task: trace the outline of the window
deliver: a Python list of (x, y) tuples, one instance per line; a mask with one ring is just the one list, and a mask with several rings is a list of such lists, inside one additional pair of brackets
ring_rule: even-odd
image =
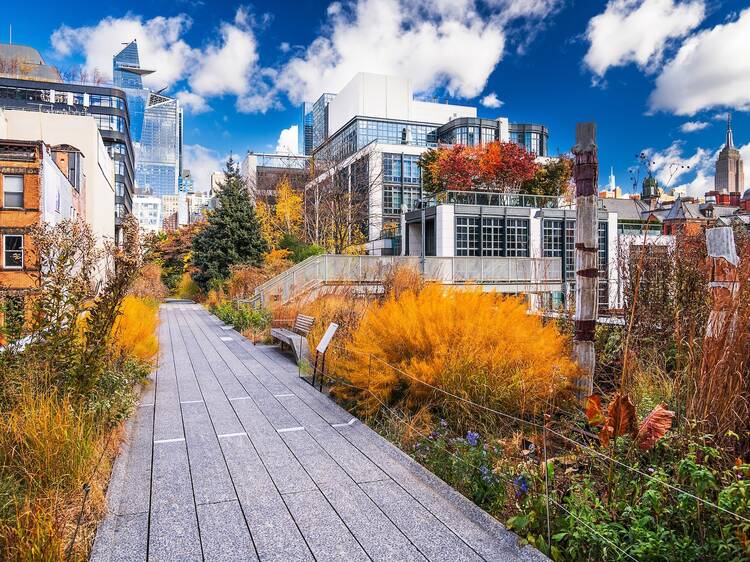
[(7, 269), (22, 269), (24, 264), (23, 261), (23, 235), (3, 235), (3, 267)]
[(479, 256), (479, 228), (480, 226), (478, 217), (456, 217), (456, 256)]
[(23, 208), (23, 197), (24, 193), (23, 186), (23, 175), (3, 175), (3, 206), (7, 208)]
[(544, 257), (563, 257), (564, 243), (563, 237), (564, 225), (563, 220), (554, 220), (546, 219), (543, 223), (543, 253)]
[(482, 255), (495, 257), (504, 255), (504, 230), (503, 218), (483, 218), (482, 249)]
[(529, 254), (529, 221), (525, 219), (516, 219), (508, 218), (506, 220), (507, 256), (512, 257), (527, 257)]

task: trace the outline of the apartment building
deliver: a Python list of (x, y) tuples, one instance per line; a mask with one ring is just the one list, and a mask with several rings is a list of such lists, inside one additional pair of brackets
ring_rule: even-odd
[[(87, 116), (94, 120), (106, 150), (109, 154), (114, 168), (115, 201), (112, 210), (115, 226), (115, 240), (120, 241), (122, 219), (131, 212), (135, 185), (135, 153), (130, 132), (130, 118), (126, 93), (122, 89), (102, 84), (100, 80), (96, 83), (86, 82), (96, 77), (83, 77), (77, 82), (65, 82), (54, 67), (46, 65), (36, 49), (17, 45), (0, 44), (0, 59), (16, 61), (23, 72), (0, 73), (0, 108), (38, 113)], [(17, 138), (44, 140), (38, 124), (25, 135)], [(69, 142), (64, 139), (56, 142)]]
[[(366, 215), (362, 217), (368, 241), (368, 252), (376, 254), (398, 253), (398, 238), (391, 235), (398, 226), (403, 209), (412, 210), (423, 197), (420, 170), (416, 163), (422, 153), (441, 144), (457, 144), (474, 145), (494, 141), (517, 142), (541, 158), (548, 157), (548, 131), (544, 125), (511, 123), (504, 116), (491, 119), (477, 117), (477, 107), (432, 102), (415, 98), (411, 81), (407, 78), (365, 73), (359, 73), (337, 94), (324, 94), (303, 113), (303, 127), (311, 136), (306, 148), (312, 147), (312, 157), (316, 164), (314, 177), (305, 188), (311, 191), (335, 174), (352, 183), (351, 192), (363, 191), (362, 196), (369, 199)], [(355, 184), (362, 179), (365, 186)]]
[(35, 141), (39, 140), (52, 147), (68, 146), (73, 148), (81, 157), (77, 164), (80, 168), (80, 185), (75, 186), (80, 191), (81, 206), (85, 213), (85, 218), (99, 242), (116, 240), (116, 208), (117, 179), (116, 169), (101, 136), (97, 121), (90, 115), (62, 113), (34, 112), (0, 108), (0, 139), (16, 139), (28, 141)]
[(8, 333), (20, 329), (24, 319), (28, 295), (37, 283), (38, 266), (29, 230), (43, 222), (54, 224), (66, 219), (75, 219), (85, 210), (81, 200), (85, 182), (82, 163), (83, 154), (71, 145), (50, 146), (41, 141), (12, 140), (5, 138), (0, 141), (0, 243), (2, 254), (0, 261), (0, 287), (3, 291), (0, 313), (0, 324)]

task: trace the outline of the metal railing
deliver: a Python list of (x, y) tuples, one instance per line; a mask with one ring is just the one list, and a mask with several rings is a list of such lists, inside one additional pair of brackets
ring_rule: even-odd
[[(389, 272), (399, 266), (421, 271), (421, 258), (417, 256), (374, 256), (370, 255), (354, 256), (325, 254), (311, 257), (257, 287), (251, 302), (264, 305), (272, 298), (283, 303), (320, 285), (343, 284), (381, 284)], [(518, 285), (528, 290), (562, 282), (561, 261), (557, 258), (499, 257), (425, 257), (423, 277), (428, 280), (448, 284)]]

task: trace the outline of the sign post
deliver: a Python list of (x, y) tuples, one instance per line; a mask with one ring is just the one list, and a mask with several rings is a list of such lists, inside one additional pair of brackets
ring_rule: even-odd
[(311, 385), (315, 387), (316, 376), (318, 372), (318, 363), (320, 358), (321, 367), (320, 374), (319, 389), (322, 393), (323, 380), (325, 371), (325, 365), (326, 353), (329, 345), (339, 326), (335, 323), (330, 323), (325, 333), (316, 347), (316, 351), (315, 360)]

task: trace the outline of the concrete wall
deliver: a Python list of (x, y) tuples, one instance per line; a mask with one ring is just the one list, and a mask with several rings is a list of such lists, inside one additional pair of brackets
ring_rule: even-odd
[(115, 201), (113, 164), (105, 148), (93, 117), (88, 116), (9, 110), (0, 110), (0, 131), (3, 137), (21, 140), (43, 140), (47, 145), (68, 144), (80, 150), (84, 157), (83, 164), (85, 183), (81, 191), (84, 203), (85, 217), (99, 241), (114, 240), (114, 209)]
[(50, 155), (44, 152), (41, 169), (41, 197), (40, 202), (41, 220), (53, 225), (67, 219), (73, 219), (76, 214), (77, 199), (80, 195), (73, 188), (67, 177), (60, 169)]

